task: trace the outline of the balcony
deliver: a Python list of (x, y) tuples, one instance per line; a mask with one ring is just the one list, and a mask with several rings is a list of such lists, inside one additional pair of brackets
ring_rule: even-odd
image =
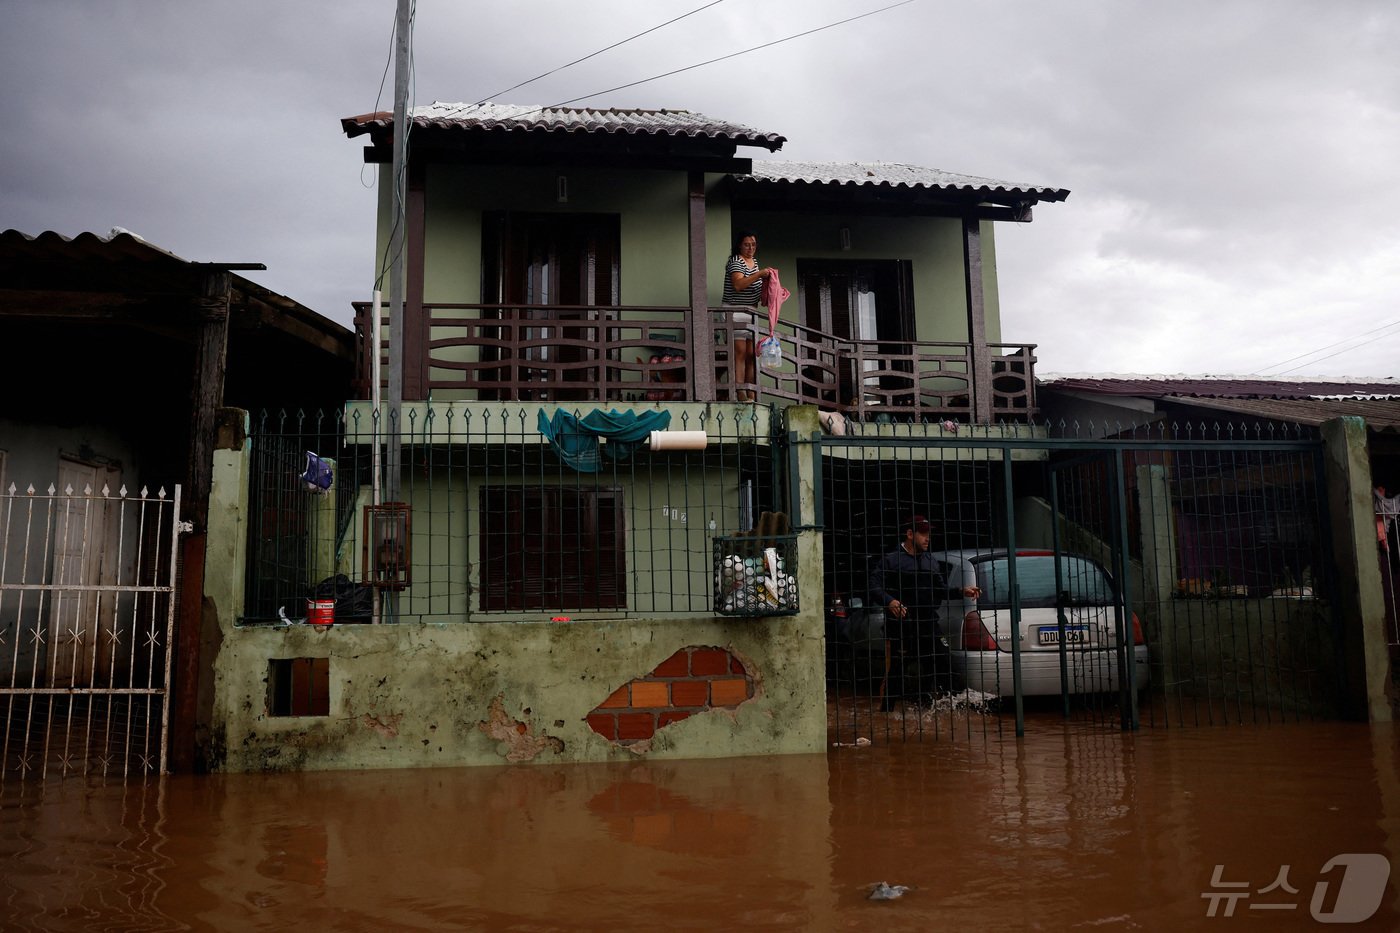
[[(1034, 345), (988, 344), (980, 361), (975, 344), (926, 341), (868, 341), (844, 339), (788, 321), (780, 321), (777, 333), (784, 354), (781, 369), (758, 369), (757, 384), (736, 384), (729, 379), (734, 340), (767, 337), (766, 319), (751, 325), (733, 325), (724, 309), (712, 309), (708, 339), (697, 335), (688, 307), (538, 306), (444, 303), (424, 305), (418, 340), (406, 325), (404, 400), (437, 399), (606, 402), (738, 401), (741, 392), (757, 392), (765, 401), (812, 404), (862, 420), (955, 420), (967, 423), (1031, 421), (1035, 416)], [(357, 302), (355, 324), (359, 340), (358, 391), (367, 398), (370, 384), (370, 308)], [(387, 341), (380, 342), (381, 364), (387, 362)]]

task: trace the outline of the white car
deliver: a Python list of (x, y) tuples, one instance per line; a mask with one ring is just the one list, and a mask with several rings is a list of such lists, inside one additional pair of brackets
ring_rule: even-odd
[[(1012, 633), (1008, 550), (932, 552), (950, 587), (979, 586), (980, 598), (947, 600), (940, 608), (939, 627), (950, 648), (954, 675), (969, 689), (996, 696), (1014, 696), (1011, 638), (1019, 636), (1023, 696), (1062, 694), (1062, 668), (1069, 693), (1115, 692), (1119, 689), (1117, 611), (1112, 577), (1098, 562), (1086, 556), (1018, 548), (1015, 563), (1015, 580), (1020, 596), (1021, 617), (1019, 632)], [(1149, 652), (1136, 613), (1128, 613), (1124, 621), (1133, 640), (1133, 684), (1138, 690), (1150, 684)], [(1060, 643), (1062, 630), (1065, 643), (1063, 657)]]

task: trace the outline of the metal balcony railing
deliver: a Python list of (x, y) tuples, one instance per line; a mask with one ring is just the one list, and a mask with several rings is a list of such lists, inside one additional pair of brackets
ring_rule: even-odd
[[(732, 323), (727, 309), (713, 308), (713, 344), (696, 346), (688, 308), (675, 306), (530, 306), (443, 303), (424, 306), (424, 338), (404, 348), (404, 372), (416, 374), (421, 396), (490, 401), (733, 401), (754, 390), (767, 399), (814, 405), (864, 419), (884, 415), (974, 422), (982, 400), (993, 421), (1023, 421), (1035, 418), (1034, 345), (992, 344), (987, 346), (989, 399), (978, 400), (975, 344), (939, 341), (845, 339), (789, 321), (780, 321), (775, 333), (784, 351), (781, 367), (758, 369), (757, 384), (735, 384), (729, 376), (735, 339), (758, 340), (769, 335), (766, 319), (749, 326)], [(370, 383), (369, 307), (359, 302), (355, 321), (360, 340), (359, 390), (367, 396)], [(697, 368), (708, 367), (716, 374), (712, 392), (696, 392)], [(380, 346), (381, 361), (387, 361), (387, 337)]]

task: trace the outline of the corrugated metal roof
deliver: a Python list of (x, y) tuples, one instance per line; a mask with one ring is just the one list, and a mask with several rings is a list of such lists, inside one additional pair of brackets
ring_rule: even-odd
[(801, 162), (767, 160), (754, 163), (751, 174), (734, 176), (737, 182), (782, 182), (819, 185), (887, 187), (962, 192), (970, 194), (1025, 194), (1040, 200), (1063, 201), (1070, 193), (1068, 189), (1047, 186), (1015, 183), (892, 162)]
[(1348, 416), (1362, 417), (1371, 430), (1394, 432), (1400, 431), (1400, 398), (1381, 399), (1373, 398), (1226, 398), (1191, 396), (1168, 396), (1161, 401), (1179, 403), (1199, 409), (1206, 409), (1240, 415), (1315, 426), (1334, 418)]
[[(739, 145), (761, 146), (772, 151), (780, 149), (786, 137), (683, 110), (608, 109), (534, 106), (489, 103), (477, 104), (436, 102), (430, 105), (413, 108), (409, 113), (414, 127), (483, 132), (521, 132), (684, 136), (730, 140)], [(389, 111), (344, 118), (341, 122), (344, 132), (350, 138), (391, 127), (394, 117)]]
[[(101, 263), (139, 268), (146, 281), (168, 281), (183, 268), (205, 266), (216, 268), (265, 268), (258, 263), (199, 263), (186, 260), (123, 228), (112, 228), (107, 236), (85, 231), (71, 238), (50, 230), (33, 235), (9, 228), (0, 234), (0, 264), (13, 263), (20, 266), (37, 263), (74, 266), (86, 263)], [(233, 288), (245, 298), (257, 300), (276, 310), (286, 321), (273, 320), (274, 325), (286, 329), (292, 320), (327, 334), (344, 344), (347, 353), (353, 353), (353, 331), (292, 299), (232, 272)]]
[(70, 238), (53, 231), (45, 231), (33, 236), (14, 229), (8, 229), (0, 234), (0, 249), (6, 257), (38, 261), (93, 259), (108, 261), (170, 262), (187, 263), (184, 259), (154, 245), (137, 235), (120, 228), (113, 228), (106, 237), (90, 232), (84, 232)]
[(1272, 379), (1244, 376), (1198, 376), (1176, 375), (1139, 376), (1047, 375), (1037, 377), (1038, 384), (1051, 389), (1115, 396), (1132, 396), (1159, 397), (1175, 396), (1205, 398), (1302, 399), (1349, 397), (1400, 396), (1400, 380), (1390, 377), (1350, 379), (1324, 378), (1298, 379)]

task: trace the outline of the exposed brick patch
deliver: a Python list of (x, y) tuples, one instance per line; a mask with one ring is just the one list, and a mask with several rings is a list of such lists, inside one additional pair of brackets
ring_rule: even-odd
[(739, 678), (717, 679), (711, 683), (711, 702), (714, 707), (735, 707), (741, 703), (749, 697), (749, 685), (746, 680)]
[(587, 714), (586, 721), (593, 731), (604, 738), (637, 752), (646, 752), (656, 731), (671, 724), (713, 709), (733, 709), (755, 695), (756, 675), (728, 649), (711, 646), (692, 646), (677, 651), (649, 673), (617, 688), (597, 707)]
[(709, 683), (703, 679), (693, 681), (677, 681), (670, 684), (670, 705), (679, 708), (702, 707), (709, 703)]
[(656, 724), (655, 714), (649, 713), (619, 713), (616, 718), (617, 722), (617, 738), (623, 741), (645, 739), (651, 738), (655, 734)]
[(588, 724), (595, 732), (610, 740), (615, 740), (617, 736), (616, 731), (617, 726), (615, 715), (600, 713), (594, 713), (587, 717)]
[(691, 675), (696, 676), (711, 676), (729, 673), (730, 654), (722, 649), (716, 648), (692, 648), (691, 653)]
[(671, 705), (669, 695), (668, 684), (662, 681), (637, 680), (631, 683), (631, 704), (633, 708), (645, 708), (666, 707)]
[(600, 706), (600, 708), (625, 708), (629, 706), (629, 694), (628, 685), (624, 685), (613, 692)]
[(663, 678), (684, 677), (689, 676), (689, 649), (681, 649), (664, 661), (653, 671), (651, 676)]

